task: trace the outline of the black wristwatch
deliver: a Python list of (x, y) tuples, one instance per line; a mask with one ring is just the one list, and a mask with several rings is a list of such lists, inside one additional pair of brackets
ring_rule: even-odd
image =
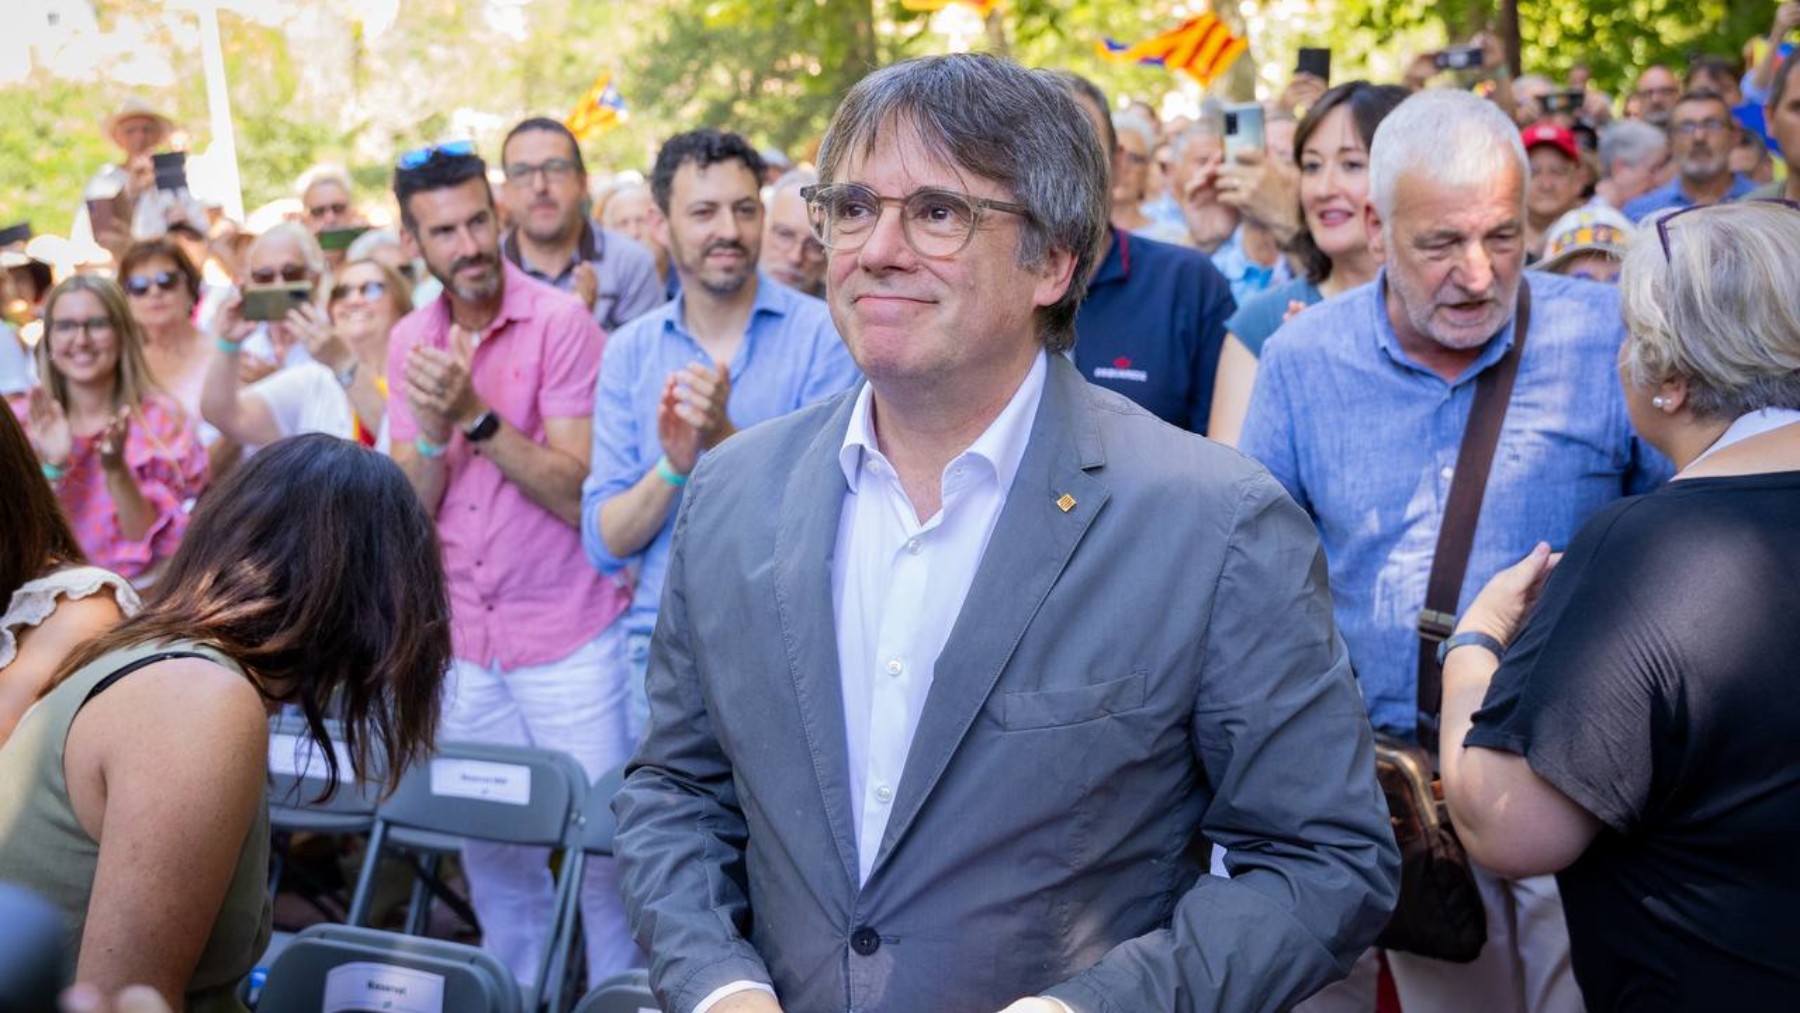
[(463, 430), (463, 434), (470, 443), (481, 443), (491, 438), (499, 431), (501, 420), (497, 413), (490, 408)]

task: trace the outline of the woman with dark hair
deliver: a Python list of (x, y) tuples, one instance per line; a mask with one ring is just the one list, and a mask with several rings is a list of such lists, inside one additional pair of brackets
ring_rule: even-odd
[(267, 716), (285, 703), (302, 711), (336, 786), (338, 754), (323, 725), (327, 710), (342, 721), (344, 750), (356, 779), (392, 785), (433, 745), (441, 682), (450, 658), (449, 607), (434, 526), (396, 464), (351, 442), (313, 434), (278, 442), (239, 467), (200, 505), (187, 538), (145, 610), (76, 651), (0, 752), (0, 879), (27, 885), (56, 903), (72, 921), (69, 949), (76, 977), (110, 995), (132, 983), (151, 984), (177, 1009), (241, 1010), (233, 991), (268, 939)]
[(1369, 148), (1378, 124), (1410, 94), (1405, 88), (1354, 81), (1328, 89), (1300, 123), (1295, 134), (1295, 160), (1300, 172), (1299, 201), (1304, 227), (1293, 242), (1292, 254), (1303, 266), (1304, 276), (1247, 299), (1229, 320), (1217, 370), (1207, 435), (1234, 447), (1248, 408), (1262, 345), (1293, 312), (1374, 280), (1381, 263), (1368, 244), (1364, 213), (1369, 189)]
[(123, 579), (101, 568), (85, 566), (85, 557), (64, 516), (22, 429), (10, 412), (0, 411), (0, 489), (5, 489), (8, 504), (6, 524), (0, 526), (0, 602), (6, 603), (0, 618), (0, 746), (5, 743), (16, 723), (43, 689), (72, 649), (137, 610), (138, 596)]
[(44, 337), (35, 349), (42, 386), (32, 391), (24, 426), (77, 538), (91, 561), (124, 577), (140, 588), (150, 584), (178, 545), (188, 521), (186, 504), (200, 494), (209, 469), (191, 418), (151, 377), (144, 355), (142, 334), (117, 284), (98, 276), (76, 275), (55, 286), (45, 304)]

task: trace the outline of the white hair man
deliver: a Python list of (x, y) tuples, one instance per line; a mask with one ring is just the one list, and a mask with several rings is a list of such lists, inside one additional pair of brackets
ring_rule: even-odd
[(1627, 204), (1663, 184), (1669, 161), (1669, 143), (1666, 131), (1642, 120), (1620, 120), (1599, 131), (1598, 154), (1603, 179), (1595, 187), (1595, 196), (1617, 211)]
[[(1562, 546), (1598, 508), (1667, 477), (1667, 461), (1636, 442), (1612, 368), (1623, 336), (1617, 293), (1606, 287), (1523, 270), (1528, 163), (1519, 131), (1497, 107), (1470, 94), (1444, 90), (1419, 93), (1402, 104), (1377, 129), (1371, 151), (1370, 240), (1386, 264), (1375, 282), (1312, 308), (1277, 331), (1266, 346), (1240, 447), (1263, 462), (1314, 518), (1325, 546), (1335, 615), (1378, 732), (1435, 742), (1436, 628), (1425, 623), (1427, 587), (1478, 379), (1518, 358), (1515, 386), (1493, 459), (1463, 582), (1453, 603), (1432, 602), (1434, 611), (1458, 612), (1488, 580), (1543, 539)], [(1462, 965), (1391, 951), (1389, 961), (1407, 1011), (1579, 1011), (1583, 1000), (1569, 970), (1568, 941), (1555, 882), (1547, 877), (1510, 881), (1476, 868), (1487, 919), (1487, 944), (1475, 961)], [(1351, 977), (1372, 989), (1372, 974)]]
[(800, 194), (801, 189), (819, 182), (816, 172), (804, 169), (791, 169), (779, 177), (768, 191), (759, 265), (763, 271), (782, 284), (811, 296), (823, 298), (826, 252), (812, 233), (805, 199)]

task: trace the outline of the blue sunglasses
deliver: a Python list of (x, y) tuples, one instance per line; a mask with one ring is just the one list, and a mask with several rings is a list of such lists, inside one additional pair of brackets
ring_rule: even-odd
[(470, 156), (475, 154), (475, 146), (473, 141), (461, 140), (426, 146), (405, 152), (397, 159), (396, 168), (403, 171), (417, 170), (439, 156), (452, 157)]

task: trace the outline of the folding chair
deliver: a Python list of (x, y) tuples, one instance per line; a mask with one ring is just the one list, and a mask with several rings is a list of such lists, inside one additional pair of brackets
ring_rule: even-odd
[[(326, 766), (318, 744), (302, 718), (296, 715), (283, 715), (271, 720), (269, 747), (269, 782), (267, 792), (273, 841), (269, 889), (271, 897), (276, 894), (287, 863), (289, 839), (294, 832), (307, 832), (338, 835), (365, 835), (372, 829), (377, 805), (377, 788), (356, 781), (343, 742), (342, 724), (332, 719), (324, 723), (336, 757), (339, 782), (337, 790), (328, 801), (317, 801), (327, 784)], [(338, 914), (324, 909), (315, 899), (312, 903), (330, 918)]]
[(564, 913), (572, 909), (584, 866), (581, 845), (583, 803), (589, 790), (585, 772), (571, 756), (538, 748), (446, 742), (435, 756), (407, 772), (396, 792), (379, 807), (347, 922), (359, 926), (367, 920), (376, 870), (382, 854), (392, 848), (440, 854), (470, 840), (550, 848), (560, 856), (546, 949), (526, 1005), (535, 1009), (544, 994), (556, 948), (567, 932)]
[(476, 947), (349, 926), (318, 925), (299, 933), (268, 971), (256, 1013), (317, 1013), (321, 1010), (431, 1009), (446, 1013), (522, 1013), (525, 1009), (517, 983), (497, 959)]
[[(622, 786), (625, 768), (620, 767), (606, 773), (588, 790), (584, 806), (581, 850), (586, 856), (613, 856), (613, 842), (617, 827), (611, 807), (612, 800)], [(546, 978), (547, 994), (542, 1005), (550, 1013), (560, 1013), (564, 992), (571, 985), (576, 950), (581, 940), (579, 910), (579, 889), (569, 895), (567, 907), (559, 912), (558, 921), (564, 932), (552, 941), (551, 962)]]
[(649, 984), (647, 971), (628, 971), (610, 979), (584, 997), (576, 1007), (573, 1013), (662, 1013)]

